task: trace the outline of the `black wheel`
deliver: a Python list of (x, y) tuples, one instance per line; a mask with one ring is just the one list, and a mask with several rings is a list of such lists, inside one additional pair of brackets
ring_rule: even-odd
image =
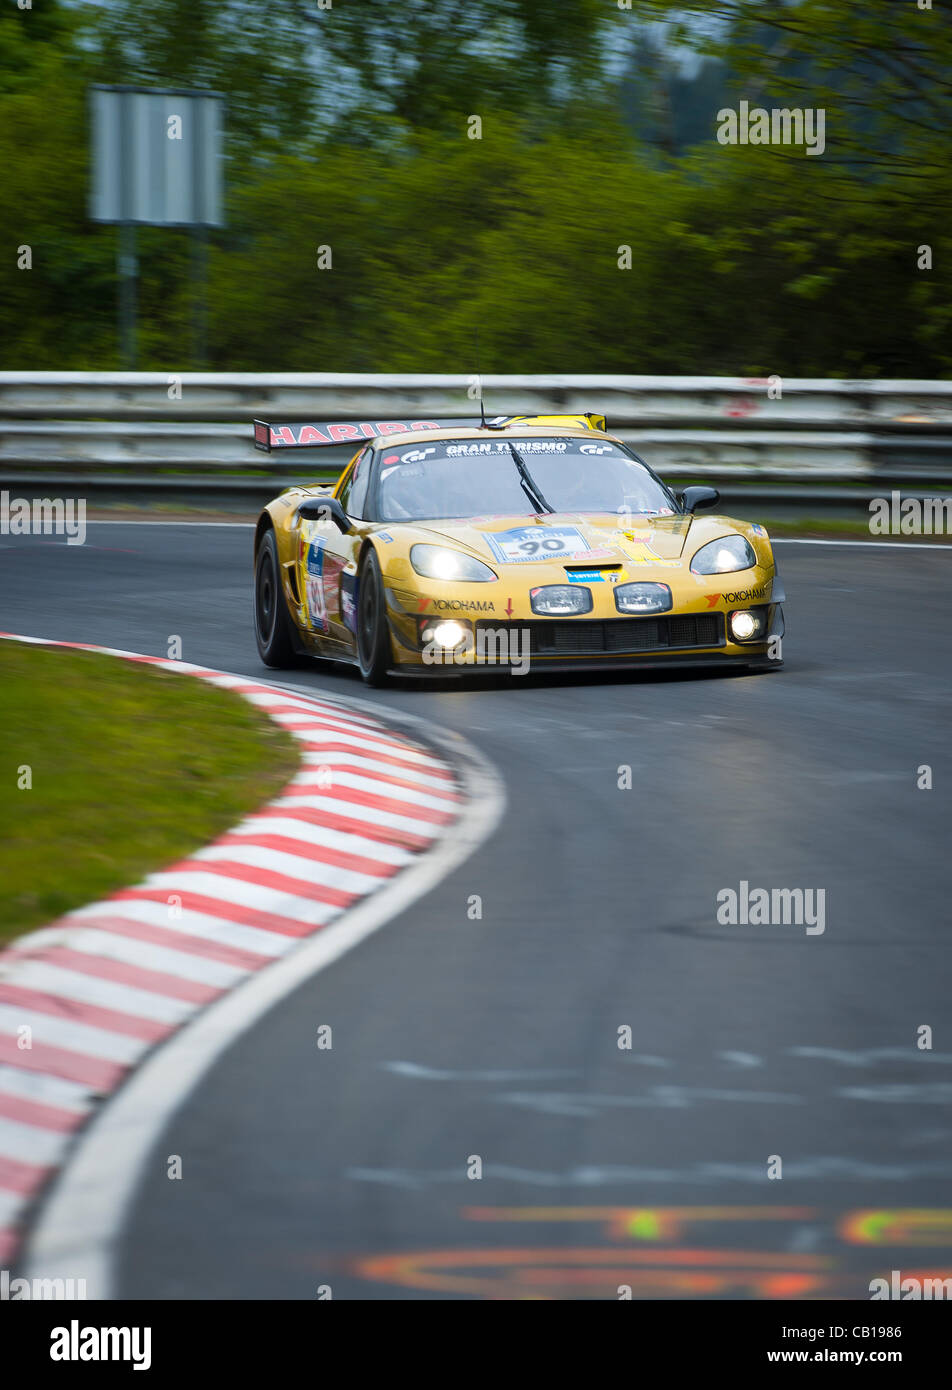
[(373, 549), (369, 549), (361, 566), (358, 581), (357, 650), (359, 669), (367, 685), (378, 686), (385, 684), (392, 657), (383, 586), (379, 563)]
[(254, 591), (254, 617), (256, 642), (261, 659), (267, 666), (275, 668), (290, 667), (295, 664), (295, 651), (292, 639), (292, 626), (281, 586), (275, 534), (270, 528), (262, 538), (256, 561)]

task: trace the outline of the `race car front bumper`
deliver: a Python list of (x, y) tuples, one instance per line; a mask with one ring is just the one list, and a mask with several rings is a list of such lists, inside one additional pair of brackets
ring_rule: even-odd
[(420, 643), (410, 648), (402, 634), (392, 626), (397, 674), (426, 675), (467, 674), (471, 672), (526, 674), (529, 670), (656, 669), (689, 666), (778, 668), (782, 663), (775, 639), (783, 635), (783, 612), (779, 604), (762, 605), (764, 640), (741, 643), (728, 637), (728, 614), (722, 611), (666, 614), (642, 617), (546, 619), (503, 622), (488, 619), (453, 621), (452, 626), (466, 635), (461, 645), (440, 650), (433, 642), (423, 643), (423, 634), (440, 628), (427, 618), (429, 629), (420, 624)]

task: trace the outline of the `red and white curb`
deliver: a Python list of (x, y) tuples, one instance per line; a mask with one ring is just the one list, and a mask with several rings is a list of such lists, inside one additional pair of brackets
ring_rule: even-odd
[[(231, 991), (340, 919), (414, 865), (446, 835), (464, 811), (466, 798), (450, 760), (353, 705), (175, 661), (99, 647), (0, 634), (3, 638), (47, 646), (77, 647), (194, 676), (233, 691), (260, 708), (301, 743), (301, 768), (279, 796), (200, 851), (103, 901), (80, 908), (17, 941), (0, 954), (0, 1266), (9, 1264), (22, 1239), (24, 1218), (60, 1167), (92, 1113), (155, 1049)], [(364, 930), (335, 936), (345, 944), (321, 955), (331, 959), (380, 922)]]

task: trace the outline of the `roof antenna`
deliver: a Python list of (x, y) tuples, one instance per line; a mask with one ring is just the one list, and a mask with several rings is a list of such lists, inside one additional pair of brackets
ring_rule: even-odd
[(475, 328), (476, 348), (476, 360), (477, 370), (476, 377), (478, 387), (481, 419), (480, 428), (494, 430), (501, 430), (505, 428), (508, 422), (507, 417), (497, 417), (492, 421), (487, 421), (483, 397), (481, 374), (479, 370), (479, 330), (477, 321)]
[(487, 428), (483, 398), (480, 368), (479, 337), (478, 319), (475, 326), (476, 362), (476, 374), (481, 420), (481, 428)]

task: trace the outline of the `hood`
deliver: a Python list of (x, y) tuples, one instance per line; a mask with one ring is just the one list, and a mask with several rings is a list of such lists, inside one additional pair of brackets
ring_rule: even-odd
[(686, 549), (691, 557), (702, 544), (728, 534), (744, 533), (746, 528), (724, 517), (683, 515), (656, 516), (636, 515), (623, 523), (615, 513), (591, 514), (555, 513), (537, 517), (521, 515), (469, 518), (464, 521), (438, 521), (412, 524), (421, 541), (449, 544), (463, 549), (494, 566), (531, 567), (534, 563), (601, 564), (625, 563), (634, 560), (646, 564), (680, 560)]

